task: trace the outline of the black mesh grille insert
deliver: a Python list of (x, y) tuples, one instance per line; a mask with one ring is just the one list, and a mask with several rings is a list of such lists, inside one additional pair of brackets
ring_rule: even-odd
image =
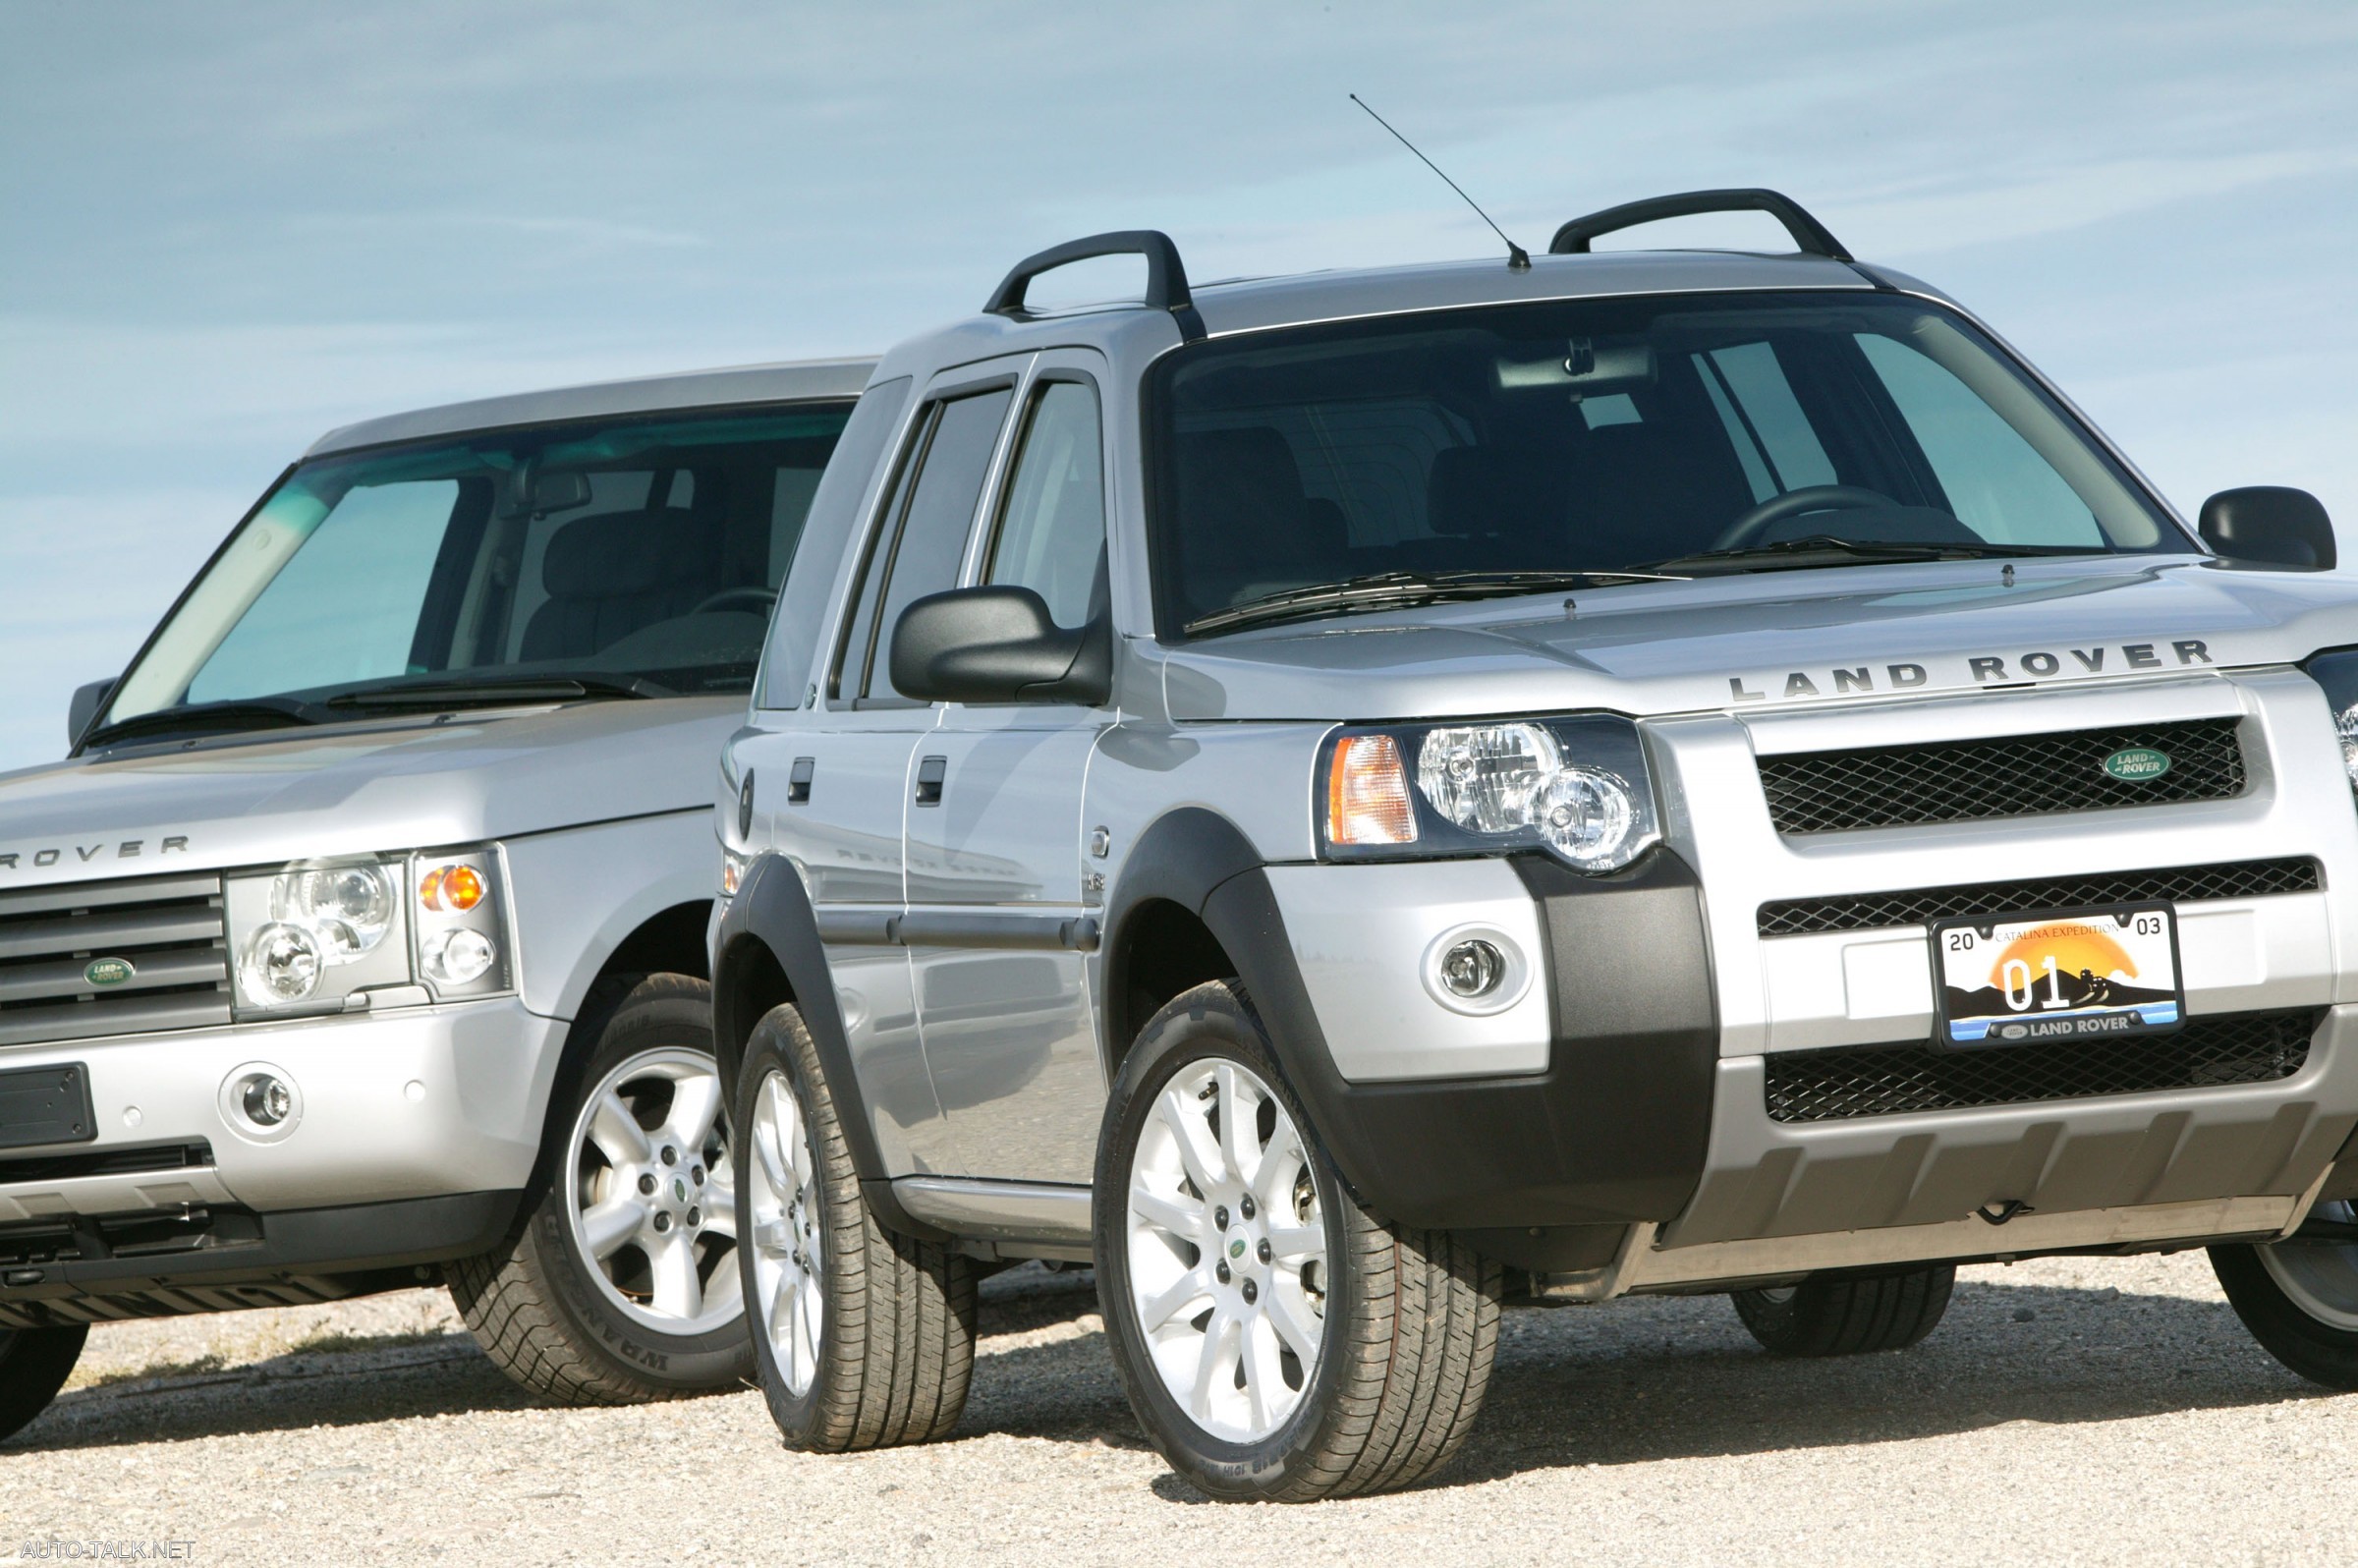
[(2315, 859), (2297, 858), (2097, 874), (2069, 878), (1952, 886), (1763, 904), (1757, 917), (1760, 935), (1772, 936), (1895, 927), (1972, 916), (2000, 916), (2152, 901), (2178, 903), (2315, 891), (2323, 886), (2322, 868)]
[(2192, 1019), (2175, 1034), (2129, 1039), (2047, 1043), (1957, 1051), (1921, 1043), (1770, 1053), (1767, 1058), (1766, 1106), (1774, 1122), (1800, 1122), (1978, 1107), (2274, 1081), (2298, 1073), (2324, 1015), (2319, 1009)]
[[(2232, 798), (2243, 790), (2246, 776), (2234, 719), (2210, 719), (2133, 727), (1868, 750), (1764, 756), (1757, 763), (1775, 828), (1783, 835)], [(2168, 756), (2170, 766), (2157, 777), (2121, 780), (2104, 770), (2105, 758), (2131, 750), (2154, 750)]]

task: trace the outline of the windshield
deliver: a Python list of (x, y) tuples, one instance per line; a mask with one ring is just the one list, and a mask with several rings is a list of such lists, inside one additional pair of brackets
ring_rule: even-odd
[[(2192, 544), (2066, 413), (1960, 315), (1918, 300), (1812, 294), (1573, 301), (1362, 320), (1218, 340), (1164, 357), (1151, 374), (1158, 608), (1165, 635), (1250, 623), (1232, 611), (1282, 596), (1295, 614), (1304, 588), (1354, 582), (1362, 591), (1343, 605), (1319, 594), (1313, 614), (1404, 601), (1438, 574), (1703, 573), (1970, 553), (2187, 551)], [(1512, 581), (1475, 586), (1444, 584), (1459, 593), (1515, 591)]]
[(104, 718), (108, 725), (201, 704), (253, 703), (258, 717), (411, 683), (439, 690), (505, 683), (510, 691), (628, 692), (643, 695), (748, 692), (774, 600), (819, 476), (851, 408), (849, 402), (702, 417), (561, 425), (324, 458), (300, 466), (226, 544), (123, 681)]

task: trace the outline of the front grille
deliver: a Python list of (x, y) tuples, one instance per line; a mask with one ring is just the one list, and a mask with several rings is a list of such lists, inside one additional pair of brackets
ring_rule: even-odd
[(2299, 1072), (2324, 1014), (2320, 1009), (2193, 1019), (2174, 1034), (2134, 1038), (1988, 1047), (1959, 1051), (1919, 1043), (1770, 1053), (1766, 1062), (1766, 1103), (1768, 1116), (1776, 1122), (1802, 1122), (1958, 1109), (2274, 1081)]
[[(2211, 719), (2132, 727), (1865, 750), (1758, 757), (1759, 772), (1777, 832), (1789, 835), (2233, 798), (2245, 787), (2246, 772), (2233, 719)], [(2122, 781), (2104, 771), (2105, 758), (2134, 749), (2166, 754), (2171, 765), (2158, 777)]]
[[(0, 894), (0, 1046), (225, 1024), (231, 1019), (222, 883), (217, 875), (187, 875), (67, 885)], [(94, 960), (121, 960), (131, 972), (116, 983), (100, 985), (89, 978)]]
[(1899, 927), (1963, 917), (2003, 916), (2145, 902), (2183, 903), (2315, 891), (2323, 887), (2322, 868), (2316, 859), (2296, 858), (1990, 884), (1975, 884), (1768, 903), (1758, 911), (1758, 929), (1762, 937)]

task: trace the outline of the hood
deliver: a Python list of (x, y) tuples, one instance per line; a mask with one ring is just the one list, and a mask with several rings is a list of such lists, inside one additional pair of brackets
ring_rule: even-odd
[(141, 746), (0, 776), (0, 890), (93, 878), (460, 844), (616, 818), (691, 810), (709, 811), (718, 747), (744, 715), (743, 697), (610, 701), (464, 715), (449, 721), (402, 718)]
[(2198, 556), (1858, 566), (1631, 585), (1559, 595), (1360, 615), (1211, 639), (1170, 650), (1163, 675), (1174, 719), (1382, 720), (1588, 708), (1644, 716), (2025, 685), (2116, 680), (2297, 661), (2322, 648), (2358, 643), (2358, 580), (2333, 574), (2251, 570)]

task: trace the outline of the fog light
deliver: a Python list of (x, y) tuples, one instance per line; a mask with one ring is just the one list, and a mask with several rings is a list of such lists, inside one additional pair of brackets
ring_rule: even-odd
[(1439, 977), (1444, 987), (1455, 996), (1468, 1000), (1479, 1000), (1494, 994), (1505, 980), (1506, 961), (1496, 946), (1479, 938), (1460, 941), (1448, 948), (1439, 961)]
[(1423, 986), (1432, 999), (1451, 1012), (1471, 1017), (1488, 1017), (1511, 1010), (1528, 996), (1534, 983), (1533, 966), (1525, 948), (1530, 936), (1520, 937), (1487, 922), (1454, 926), (1435, 935), (1426, 947), (1419, 966)]
[(293, 1135), (305, 1116), (304, 1095), (294, 1077), (278, 1064), (254, 1060), (238, 1066), (223, 1079), (217, 1092), (217, 1108), (225, 1129), (239, 1138), (253, 1144), (273, 1144)]
[(285, 1121), (293, 1109), (293, 1092), (285, 1082), (273, 1076), (264, 1075), (252, 1079), (246, 1085), (240, 1101), (248, 1118), (258, 1127), (271, 1128)]

